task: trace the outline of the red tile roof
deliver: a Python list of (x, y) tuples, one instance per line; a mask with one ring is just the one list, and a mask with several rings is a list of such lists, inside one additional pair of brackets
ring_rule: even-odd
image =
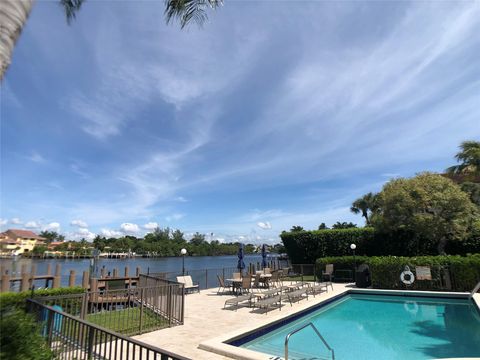
[(19, 229), (9, 229), (4, 233), (8, 236), (13, 236), (19, 238), (17, 237), (24, 239), (30, 239), (45, 240), (45, 238), (41, 237), (32, 231)]

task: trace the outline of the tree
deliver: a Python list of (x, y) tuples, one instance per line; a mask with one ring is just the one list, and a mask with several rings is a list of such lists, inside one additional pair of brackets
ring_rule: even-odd
[(297, 232), (304, 231), (304, 228), (301, 226), (291, 226), (293, 227), (289, 230), (292, 232)]
[(377, 195), (370, 192), (354, 201), (350, 209), (353, 213), (357, 214), (361, 213), (362, 217), (364, 217), (366, 222), (366, 226), (370, 226), (371, 215), (378, 210), (378, 199)]
[(46, 241), (48, 242), (52, 242), (56, 240), (59, 241), (64, 241), (65, 237), (64, 236), (57, 233), (58, 232), (45, 230), (40, 233), (40, 236), (48, 240)]
[(439, 254), (444, 254), (447, 241), (460, 241), (466, 238), (472, 230), (475, 223), (480, 218), (475, 206), (470, 200), (467, 194), (461, 190), (459, 186), (452, 181), (440, 175), (428, 173), (423, 173), (409, 179), (403, 178), (392, 180), (385, 185), (379, 195), (380, 210), (373, 215), (372, 222), (376, 229), (382, 232), (391, 233), (398, 231), (410, 231), (422, 241), (426, 241), (436, 247)]
[[(2, 80), (11, 60), (13, 49), (32, 9), (34, 0), (2, 0), (1, 16), (2, 18), (2, 41), (0, 44), (0, 81)], [(207, 20), (206, 10), (210, 8), (214, 9), (218, 7), (222, 4), (222, 0), (166, 0), (165, 16), (167, 24), (174, 19), (179, 20), (182, 28), (194, 21), (200, 26)], [(60, 0), (59, 2), (65, 13), (66, 19), (69, 24), (76, 16), (85, 0)]]
[(450, 174), (461, 175), (465, 175), (480, 176), (480, 141), (463, 141), (460, 146), (461, 151), (455, 155), (457, 162), (461, 162), (461, 164), (449, 167), (446, 171)]
[(325, 223), (324, 224), (323, 222), (319, 225), (318, 230), (323, 230), (328, 229), (328, 228)]
[(337, 221), (333, 226), (332, 224), (332, 229), (343, 229), (356, 228), (357, 226), (357, 225), (351, 222), (347, 223), (348, 222), (343, 222), (341, 223)]
[(198, 246), (203, 244), (206, 242), (205, 239), (205, 235), (198, 232), (196, 232), (193, 236), (191, 240), (190, 239), (190, 244)]

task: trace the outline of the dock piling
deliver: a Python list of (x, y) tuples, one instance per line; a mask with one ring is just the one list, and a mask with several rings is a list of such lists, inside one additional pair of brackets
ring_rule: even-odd
[(74, 287), (75, 285), (76, 275), (75, 270), (70, 270), (69, 281), (69, 287)]

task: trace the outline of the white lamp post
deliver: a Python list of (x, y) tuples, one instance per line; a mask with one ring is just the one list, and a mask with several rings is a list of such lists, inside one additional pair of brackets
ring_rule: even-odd
[(354, 270), (353, 279), (355, 279), (356, 263), (355, 254), (356, 244), (352, 243), (350, 246), (351, 250), (353, 251), (354, 263)]
[(185, 255), (187, 254), (187, 250), (184, 248), (181, 249), (182, 261), (182, 275), (185, 275)]

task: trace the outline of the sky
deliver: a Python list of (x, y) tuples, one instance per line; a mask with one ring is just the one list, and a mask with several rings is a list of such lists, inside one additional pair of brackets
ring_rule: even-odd
[(164, 1), (86, 1), (74, 22), (68, 26), (58, 2), (37, 1), (16, 46), (11, 65), (1, 86), (1, 194), (0, 225), (4, 228), (26, 228), (34, 231), (53, 230), (65, 234), (68, 239), (93, 239), (96, 233), (107, 236), (142, 235), (158, 226), (182, 229), (188, 236), (197, 231), (208, 235), (207, 240), (276, 243), (280, 232), (296, 225), (315, 230), (321, 222), (352, 221), (362, 227), (363, 218), (350, 212), (350, 203), (367, 192), (381, 190), (384, 183), (395, 177), (410, 177), (422, 171), (440, 172), (455, 162), (454, 156), (462, 140), (480, 140), (480, 2), (334, 1), (226, 1), (223, 7), (208, 13), (209, 20), (201, 29), (195, 25), (181, 31), (179, 23), (164, 24)]

